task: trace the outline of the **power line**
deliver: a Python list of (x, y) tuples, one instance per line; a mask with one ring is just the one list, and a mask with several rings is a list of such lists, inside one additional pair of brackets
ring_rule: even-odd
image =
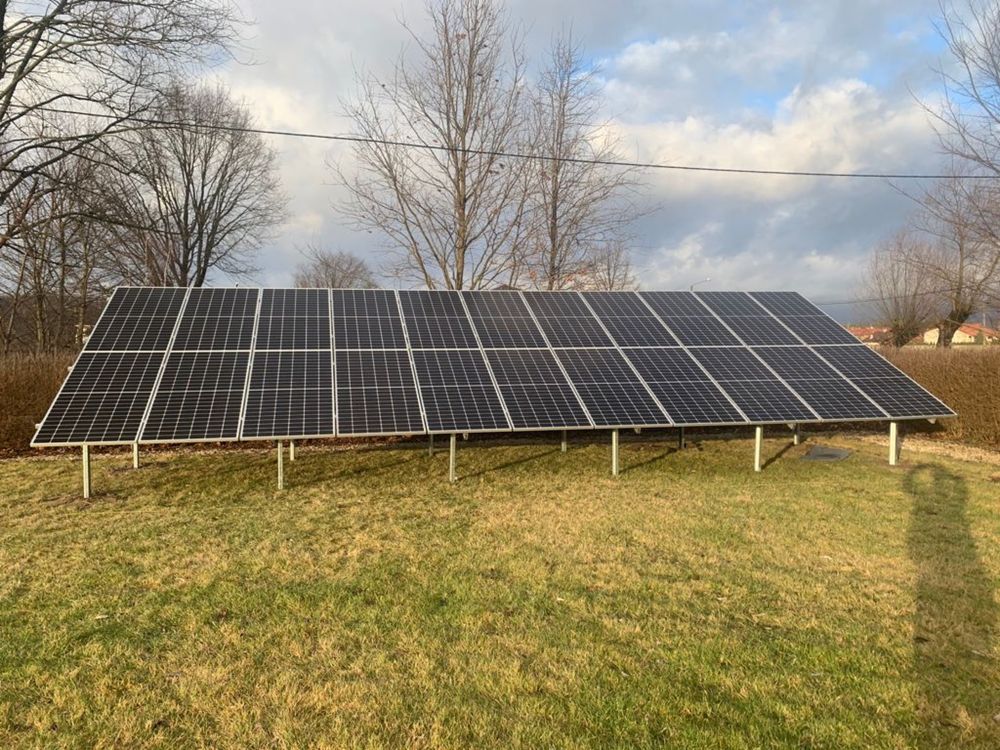
[[(966, 175), (923, 173), (860, 172), (811, 171), (720, 167), (649, 162), (562, 157), (509, 151), (463, 148), (409, 141), (376, 138), (357, 135), (344, 135), (203, 123), (193, 123), (149, 117), (134, 116), (126, 118), (124, 122), (135, 122), (162, 127), (195, 130), (210, 130), (284, 137), (398, 147), (490, 157), (604, 166), (634, 169), (646, 169), (740, 175), (861, 179), (924, 180), (961, 179), (998, 179), (995, 175)], [(53, 113), (118, 120), (124, 119), (111, 114), (42, 106), (37, 109)]]

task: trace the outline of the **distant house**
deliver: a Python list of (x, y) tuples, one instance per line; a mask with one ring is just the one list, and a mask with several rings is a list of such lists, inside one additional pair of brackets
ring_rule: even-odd
[(869, 345), (878, 345), (887, 341), (891, 335), (889, 327), (883, 326), (864, 326), (851, 325), (845, 326), (848, 331), (863, 342)]
[[(959, 327), (952, 339), (952, 344), (1000, 344), (1000, 331), (974, 323), (968, 323)], [(935, 327), (924, 332), (922, 340), (925, 345), (936, 345), (939, 337), (939, 330)]]

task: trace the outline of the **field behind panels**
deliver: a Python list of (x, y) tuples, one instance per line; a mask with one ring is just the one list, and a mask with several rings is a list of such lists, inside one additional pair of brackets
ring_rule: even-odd
[(159, 453), (133, 472), (127, 455), (100, 453), (94, 465), (98, 492), (90, 503), (78, 499), (78, 476), (61, 457), (0, 461), (0, 747), (685, 747), (1000, 747), (997, 588), (1000, 584), (999, 467), (905, 452), (902, 466), (889, 469), (882, 446), (828, 437), (856, 452), (843, 463), (819, 464), (797, 460), (807, 446), (787, 448), (787, 436), (765, 442), (765, 456), (779, 456), (761, 476), (749, 472), (749, 441), (697, 441), (684, 451), (629, 434), (621, 450), (626, 471), (615, 481), (608, 474), (608, 445), (572, 441), (568, 454), (552, 443), (461, 447), (462, 483), (444, 482), (446, 454), (428, 458), (422, 447), (343, 451), (315, 445), (287, 467), (288, 491), (273, 492), (273, 457), (256, 451)]

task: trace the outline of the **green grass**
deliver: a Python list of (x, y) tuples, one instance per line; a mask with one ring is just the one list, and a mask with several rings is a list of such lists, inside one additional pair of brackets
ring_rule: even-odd
[[(752, 440), (698, 442), (681, 452), (645, 436), (622, 446), (623, 476), (610, 477), (608, 445), (579, 443), (563, 455), (556, 444), (459, 445), (460, 483), (448, 484), (446, 451), (429, 458), (418, 446), (349, 451), (309, 448), (286, 468), (287, 490), (276, 492), (273, 452), (151, 454), (138, 472), (125, 454), (96, 455), (93, 499), (79, 499), (79, 462), (67, 457), (0, 461), (0, 747), (797, 747), (1000, 747), (1000, 672), (996, 589), (1000, 581), (1000, 488), (998, 468), (914, 453), (890, 469), (880, 447), (830, 435), (822, 438), (856, 450), (844, 463), (820, 464), (796, 460), (806, 447), (789, 449), (757, 476), (751, 471)], [(768, 439), (765, 450), (776, 455), (786, 443)]]

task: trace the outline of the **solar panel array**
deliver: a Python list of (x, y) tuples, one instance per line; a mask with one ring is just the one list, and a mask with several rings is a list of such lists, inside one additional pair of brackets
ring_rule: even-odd
[(33, 440), (33, 445), (117, 444), (521, 430), (691, 426), (913, 419), (954, 416), (950, 409), (801, 296), (790, 292), (569, 292), (122, 288), (113, 294)]

